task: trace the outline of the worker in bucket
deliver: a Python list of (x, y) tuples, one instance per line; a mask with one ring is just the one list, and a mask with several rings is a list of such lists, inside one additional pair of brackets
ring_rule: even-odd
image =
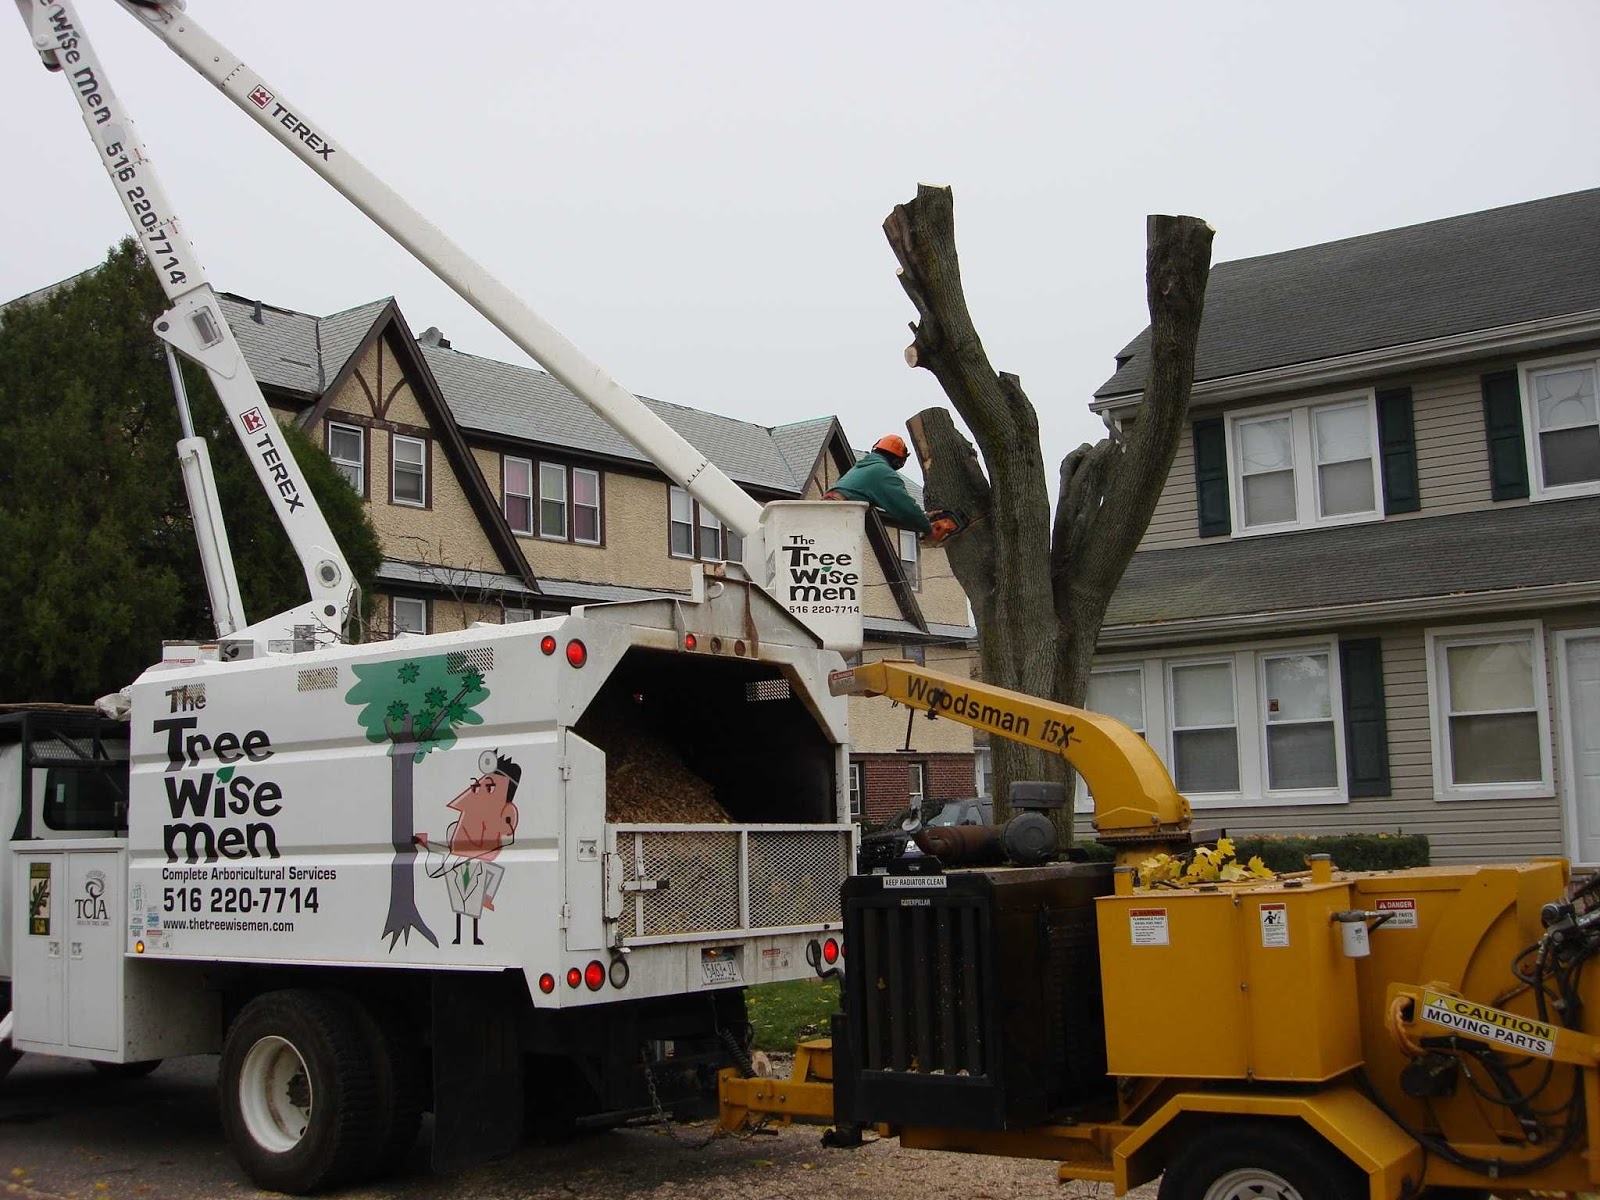
[(825, 493), (825, 499), (865, 502), (878, 509), (893, 522), (913, 529), (937, 542), (955, 532), (957, 522), (944, 514), (935, 514), (935, 521), (913, 500), (899, 474), (908, 459), (908, 448), (903, 438), (895, 433), (883, 437)]

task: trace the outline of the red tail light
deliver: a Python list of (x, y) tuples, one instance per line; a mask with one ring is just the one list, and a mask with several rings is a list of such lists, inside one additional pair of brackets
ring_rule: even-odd
[(567, 972), (566, 979), (568, 986), (575, 989), (583, 982), (583, 973), (578, 967), (572, 967)]
[(592, 991), (599, 991), (606, 981), (606, 969), (600, 961), (591, 961), (584, 970), (583, 976), (586, 986)]
[(557, 647), (557, 640), (551, 635), (546, 634), (541, 640), (540, 645), (541, 652), (547, 656), (553, 655)]
[(539, 977), (538, 984), (540, 991), (544, 994), (549, 995), (556, 989), (556, 981), (554, 976), (549, 973), (544, 973)]
[(684, 649), (690, 651), (696, 650), (698, 646), (698, 640), (696, 634), (689, 633), (684, 636), (683, 643)]
[(566, 647), (566, 658), (570, 665), (577, 669), (583, 667), (587, 661), (587, 651), (584, 643), (578, 640), (571, 640)]
[(742, 640), (736, 640), (734, 646), (736, 655), (742, 656), (746, 653), (747, 649), (745, 642)]
[(825, 962), (831, 965), (838, 961), (840, 954), (840, 945), (834, 938), (828, 938), (824, 943), (822, 949), (822, 956)]

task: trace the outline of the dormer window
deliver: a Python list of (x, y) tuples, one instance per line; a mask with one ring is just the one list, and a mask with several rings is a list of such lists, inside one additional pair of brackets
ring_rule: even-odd
[(1234, 509), (1239, 518), (1237, 534), (1264, 533), (1381, 518), (1377, 414), (1371, 392), (1328, 402), (1231, 414), (1227, 423), (1227, 449)]

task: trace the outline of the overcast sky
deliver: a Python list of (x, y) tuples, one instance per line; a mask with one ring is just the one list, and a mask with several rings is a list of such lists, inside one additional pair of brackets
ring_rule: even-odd
[[(929, 374), (902, 365), (912, 309), (898, 287), (880, 223), (922, 181), (953, 184), (963, 272), (972, 309), (994, 365), (1020, 375), (1042, 418), (1047, 464), (1101, 431), (1086, 402), (1147, 318), (1142, 290), (1145, 213), (1195, 213), (1216, 227), (1215, 261), (1246, 257), (1600, 185), (1600, 5), (1591, 0), (1287, 3), (725, 3), (346, 0), (309, 6), (190, 0), (189, 12), (620, 380), (640, 393), (769, 425), (834, 413), (862, 446), (943, 397)], [(217, 288), (322, 315), (393, 293), (415, 331), (438, 324), (459, 349), (523, 364), (523, 354), (108, 0), (78, 0), (79, 11)], [(128, 228), (63, 79), (40, 68), (19, 20), (0, 39), (0, 142), (5, 150), (0, 298), (24, 293), (93, 265)]]

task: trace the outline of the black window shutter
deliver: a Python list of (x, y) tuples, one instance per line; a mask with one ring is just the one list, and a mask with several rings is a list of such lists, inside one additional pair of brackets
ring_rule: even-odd
[(1513, 369), (1482, 376), (1481, 381), (1490, 465), (1493, 500), (1498, 501), (1529, 497), (1529, 488), (1518, 372)]
[(1389, 795), (1391, 790), (1389, 770), (1381, 643), (1379, 638), (1341, 640), (1339, 644), (1345, 728), (1348, 794), (1351, 798)]
[(1412, 391), (1408, 386), (1376, 391), (1377, 413), (1379, 426), (1384, 496), (1384, 511), (1386, 515), (1419, 511), (1420, 505), (1414, 425)]
[(1199, 537), (1225, 536), (1231, 533), (1228, 473), (1225, 436), (1222, 418), (1218, 417), (1193, 422), (1195, 474)]

